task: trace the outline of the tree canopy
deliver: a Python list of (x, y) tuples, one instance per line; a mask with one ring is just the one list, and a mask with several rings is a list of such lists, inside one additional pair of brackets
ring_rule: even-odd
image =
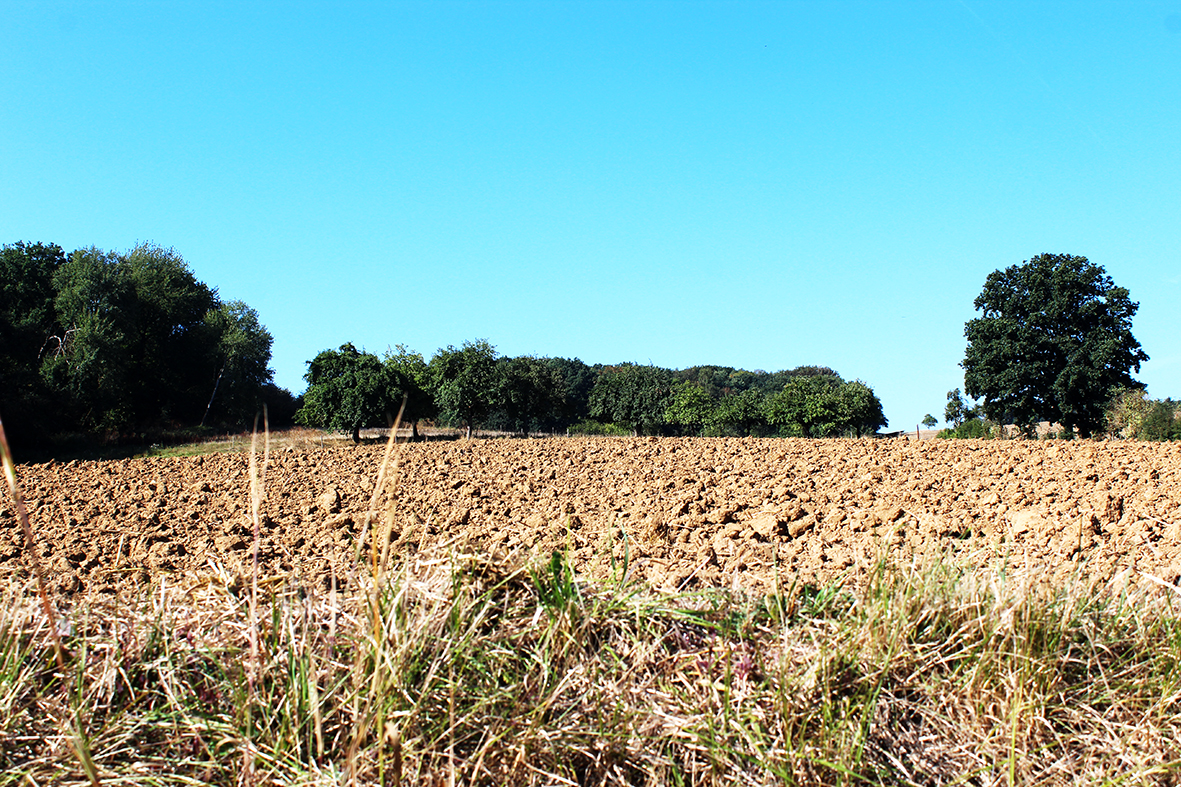
[(405, 396), (405, 410), (403, 414), (403, 422), (410, 422), (414, 438), (418, 438), (418, 424), (420, 420), (435, 417), (438, 413), (438, 409), (430, 390), (431, 386), (430, 370), (422, 354), (411, 350), (401, 343), (388, 350), (383, 357), (384, 364), (391, 369)]
[(847, 434), (858, 436), (872, 434), (887, 424), (880, 402), (870, 388), (861, 381), (845, 381), (835, 374), (800, 375), (787, 382), (782, 391), (768, 399), (765, 406), (768, 422), (779, 427), (787, 434), (795, 434), (805, 437), (829, 437)]
[(16, 244), (0, 247), (0, 414), (5, 416), (10, 433), (20, 436), (36, 435), (51, 430), (54, 426), (56, 408), (51, 399), (51, 393), (40, 377), (41, 358), (55, 324), (55, 304), (54, 273), (66, 261), (61, 247), (51, 244)]
[(498, 392), (498, 380), (495, 348), (486, 340), (479, 339), (465, 343), (458, 349), (453, 346), (438, 350), (429, 363), (429, 377), (441, 419), (462, 425), (470, 438), (473, 429), (485, 420), (496, 404)]
[(530, 432), (554, 421), (562, 409), (564, 394), (564, 380), (558, 368), (542, 359), (531, 356), (497, 359), (496, 378), (495, 412), (500, 428), (527, 436)]
[(656, 434), (665, 422), (665, 412), (672, 398), (674, 380), (672, 371), (655, 366), (627, 363), (604, 368), (590, 393), (589, 410), (592, 417), (601, 418), (629, 429), (638, 434)]
[(197, 425), (205, 421), (235, 427), (247, 424), (263, 399), (281, 399), (269, 369), (271, 338), (254, 311), (240, 301), (222, 302), (216, 290), (198, 280), (178, 251), (145, 242), (124, 253), (83, 247), (66, 256), (58, 245), (21, 242), (0, 248), (0, 404), (20, 439), (43, 440), (54, 433), (95, 431), (114, 434)]
[(1038, 421), (1056, 422), (1087, 437), (1103, 426), (1105, 406), (1117, 390), (1143, 387), (1129, 375), (1148, 359), (1131, 332), (1131, 321), (1138, 308), (1126, 289), (1115, 285), (1102, 268), (1079, 256), (1044, 254), (989, 275), (975, 305), (981, 316), (966, 323), (965, 390), (970, 396), (981, 399), (986, 416), (999, 423), (1012, 422), (1030, 434)]
[(296, 423), (349, 432), (354, 442), (360, 442), (361, 428), (388, 426), (400, 406), (406, 386), (397, 370), (371, 353), (360, 351), (349, 342), (334, 350), (324, 350), (309, 362), (305, 378), (309, 384), (303, 398), (303, 405), (295, 415)]

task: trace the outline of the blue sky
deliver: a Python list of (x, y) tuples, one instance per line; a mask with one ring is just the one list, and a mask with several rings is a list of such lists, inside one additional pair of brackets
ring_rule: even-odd
[(299, 393), (308, 358), (348, 341), (378, 353), (399, 342), (430, 356), (437, 348), (485, 337), (504, 355), (558, 355), (605, 363), (632, 361), (676, 368), (708, 363), (769, 370), (825, 364), (876, 389), (892, 428), (912, 428), (928, 411), (940, 418), (947, 390), (962, 385), (963, 328), (988, 273), (1045, 252), (1086, 255), (1141, 303), (1132, 330), (1151, 358), (1138, 375), (1153, 396), (1181, 398), (1181, 0), (1110, 2), (452, 2), (416, 3), (0, 2), (0, 242), (39, 241), (122, 250), (147, 240), (179, 250), (201, 280), (256, 308), (273, 336), (276, 382)]

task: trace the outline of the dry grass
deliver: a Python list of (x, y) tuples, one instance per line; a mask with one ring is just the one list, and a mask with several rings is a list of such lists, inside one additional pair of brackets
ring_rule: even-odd
[(477, 555), (418, 555), (372, 594), (288, 584), (258, 601), (258, 673), (253, 680), (251, 601), (233, 578), (188, 589), (149, 588), (132, 598), (89, 602), (67, 611), (66, 667), (56, 668), (44, 614), (23, 588), (11, 589), (0, 614), (0, 761), (5, 783), (240, 783), (245, 772), (258, 784), (429, 783), (526, 784), (1176, 784), (1181, 773), (1181, 625), (1165, 593), (1102, 599), (1067, 593), (1023, 593), (957, 576), (887, 570), (856, 596), (836, 589), (805, 589), (782, 597), (745, 598), (726, 593), (668, 596), (630, 588), (579, 585), (559, 557), (544, 566), (523, 567)]

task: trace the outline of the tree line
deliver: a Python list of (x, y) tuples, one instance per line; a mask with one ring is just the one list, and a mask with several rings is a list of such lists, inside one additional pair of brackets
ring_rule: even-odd
[(772, 373), (721, 366), (699, 366), (678, 370), (632, 363), (589, 365), (578, 359), (528, 356), (502, 357), (486, 339), (440, 349), (429, 360), (400, 344), (379, 356), (358, 349), (350, 343), (321, 352), (308, 363), (307, 388), (295, 420), (305, 425), (348, 432), (357, 441), (363, 428), (388, 426), (399, 410), (417, 438), (419, 421), (427, 419), (471, 433), (478, 428), (522, 434), (573, 432), (611, 434), (832, 437), (868, 435), (887, 425), (880, 402), (869, 386), (859, 380), (847, 381), (830, 368), (810, 366)]
[(0, 412), (13, 439), (34, 442), (65, 433), (101, 434), (115, 438), (186, 427), (237, 428), (248, 425), (262, 402), (268, 402), (279, 416), (295, 407), (290, 393), (274, 385), (270, 368), (272, 336), (261, 323), (257, 312), (242, 301), (220, 299), (217, 290), (197, 280), (179, 252), (145, 242), (124, 253), (88, 247), (67, 254), (55, 244), (17, 242), (0, 248)]

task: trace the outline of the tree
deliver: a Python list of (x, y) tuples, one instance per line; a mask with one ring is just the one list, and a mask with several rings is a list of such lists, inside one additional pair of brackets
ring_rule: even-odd
[(383, 361), (400, 380), (406, 395), (406, 405), (402, 421), (409, 421), (412, 428), (412, 440), (419, 440), (418, 424), (420, 420), (435, 417), (438, 413), (438, 408), (430, 391), (431, 382), (429, 368), (421, 353), (409, 350), (404, 344), (398, 344), (392, 349), (387, 349)]
[(768, 423), (779, 427), (784, 434), (807, 437), (831, 437), (846, 434), (860, 436), (876, 432), (878, 428), (887, 425), (879, 400), (870, 388), (861, 381), (846, 382), (836, 375), (821, 374), (797, 376), (790, 380), (779, 393), (767, 399), (764, 407)]
[(970, 405), (965, 401), (959, 388), (955, 388), (947, 393), (947, 402), (944, 413), (944, 420), (955, 428), (967, 420), (977, 418), (981, 413), (981, 408), (974, 404)]
[(464, 344), (458, 349), (452, 346), (438, 350), (429, 365), (431, 387), (439, 408), (440, 417), (449, 422), (464, 425), (469, 440), (475, 426), (482, 423), (492, 410), (497, 393), (496, 350), (487, 340), (478, 339)]
[(564, 395), (564, 381), (558, 369), (541, 359), (529, 355), (513, 358), (499, 358), (496, 367), (497, 377), (496, 382), (495, 409), (499, 422), (498, 427), (526, 436), (534, 428), (539, 428), (542, 423), (553, 423), (561, 409)]
[(668, 423), (690, 427), (697, 433), (707, 436), (742, 436), (765, 433), (767, 425), (764, 409), (765, 394), (753, 388), (735, 390), (729, 387), (718, 389), (713, 397), (701, 383), (681, 380), (676, 384), (669, 404), (665, 412), (665, 418)]
[(1107, 420), (1106, 429), (1113, 436), (1156, 441), (1181, 439), (1181, 404), (1170, 399), (1160, 400), (1151, 400), (1144, 389), (1121, 390), (1109, 403), (1106, 415)]
[(44, 346), (41, 371), (46, 384), (58, 394), (63, 408), (69, 410), (69, 420), (86, 429), (119, 430), (129, 425), (135, 416), (132, 380), (135, 346), (135, 289), (118, 254), (91, 247), (75, 251), (54, 273), (56, 326), (54, 334), (48, 337)]
[(589, 409), (592, 417), (610, 422), (629, 429), (636, 434), (654, 434), (660, 432), (666, 424), (665, 412), (672, 398), (675, 379), (670, 370), (650, 365), (645, 366), (629, 363), (603, 368), (590, 394)]
[(67, 259), (57, 245), (19, 243), (0, 249), (0, 402), (33, 439), (44, 440), (62, 432), (103, 431), (113, 436), (195, 424), (212, 414), (223, 423), (246, 422), (262, 399), (289, 404), (291, 395), (273, 387), (269, 365), (271, 338), (254, 311), (239, 301), (222, 303), (214, 289), (199, 281), (176, 250), (144, 242), (124, 254), (90, 247), (76, 250)]
[[(272, 337), (259, 320), (257, 312), (240, 300), (220, 304), (205, 315), (205, 323), (212, 337), (216, 337), (215, 354), (216, 379), (201, 422), (203, 425), (212, 411), (226, 421), (244, 422), (256, 411), (260, 398), (277, 398), (282, 402), (282, 395), (267, 389), (272, 380), (273, 372), (268, 366), (271, 355)], [(272, 422), (277, 423), (274, 419), (277, 413), (272, 413)]]
[(6, 417), (9, 434), (14, 440), (33, 440), (51, 427), (56, 410), (49, 401), (49, 391), (43, 382), (39, 370), (46, 339), (55, 333), (54, 291), (54, 273), (66, 261), (62, 249), (53, 244), (19, 242), (0, 248), (0, 413)]
[(860, 380), (843, 382), (839, 389), (840, 411), (842, 419), (838, 427), (840, 432), (859, 437), (875, 434), (880, 428), (888, 426), (888, 421), (885, 417), (880, 400), (869, 386)]
[(308, 363), (307, 380), (308, 388), (304, 395), (304, 404), (295, 416), (296, 422), (304, 425), (351, 432), (353, 443), (360, 443), (360, 429), (390, 424), (404, 396), (400, 378), (395, 378), (376, 355), (359, 351), (349, 342), (336, 350), (324, 350)]
[(705, 432), (708, 424), (713, 423), (716, 406), (715, 401), (700, 383), (687, 380), (679, 380), (674, 385), (664, 415), (666, 423), (687, 427), (699, 435)]
[(742, 436), (764, 434), (768, 426), (764, 410), (765, 394), (757, 389), (750, 388), (745, 390), (738, 390), (725, 395), (718, 401), (714, 416), (714, 428), (721, 434), (731, 434)]
[(1154, 401), (1144, 419), (1142, 427), (1143, 431), (1142, 439), (1155, 441), (1174, 440), (1181, 439), (1181, 423), (1178, 419), (1178, 404), (1171, 399)]
[(982, 292), (973, 303), (983, 315), (966, 323), (965, 389), (972, 397), (983, 398), (984, 413), (993, 421), (1017, 423), (1028, 436), (1033, 434), (1038, 421), (1056, 422), (1087, 437), (1103, 426), (1105, 405), (1117, 390), (1144, 387), (1129, 375), (1148, 359), (1131, 332), (1131, 321), (1138, 308), (1126, 289), (1116, 286), (1101, 267), (1079, 256), (1043, 254), (1025, 262), (988, 275)]
[(550, 357), (542, 359), (544, 363), (553, 368), (561, 380), (561, 401), (552, 421), (540, 424), (541, 428), (554, 432), (558, 432), (589, 418), (589, 398), (600, 371), (600, 367), (588, 365), (577, 358)]
[[(119, 274), (127, 280), (132, 294), (131, 312), (128, 316), (130, 365), (125, 373), (134, 421), (150, 423), (161, 421), (194, 422), (204, 412), (206, 394), (218, 367), (222, 337), (211, 328), (206, 316), (221, 306), (215, 291), (197, 279), (181, 255), (173, 249), (143, 242), (120, 257)], [(269, 379), (266, 368), (270, 357), (269, 333), (258, 357), (261, 369), (249, 393), (248, 410), (253, 410), (262, 384)], [(249, 311), (257, 330), (257, 315), (240, 302), (234, 308)]]
[(933, 429), (937, 425), (938, 421), (934, 416), (930, 414), (926, 414), (920, 423), (928, 429)]

